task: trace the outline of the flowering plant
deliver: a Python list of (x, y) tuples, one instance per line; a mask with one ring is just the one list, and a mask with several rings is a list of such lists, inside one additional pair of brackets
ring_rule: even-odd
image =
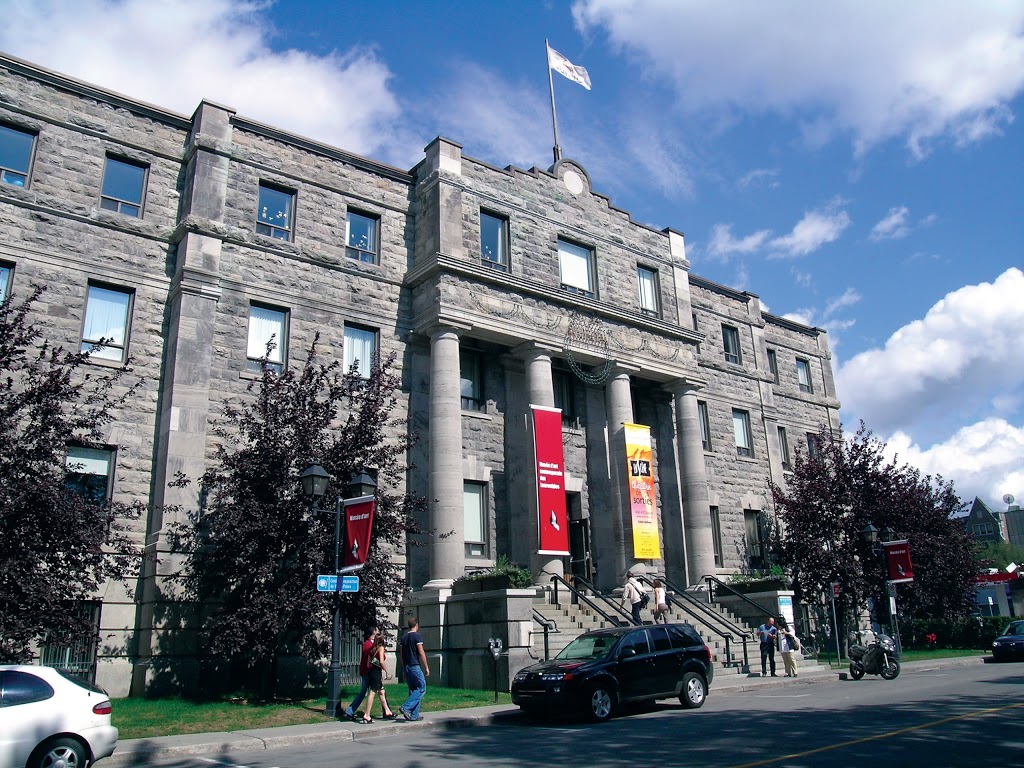
[(935, 633), (927, 634), (925, 638), (927, 643), (931, 646), (935, 646), (937, 642), (937, 636)]

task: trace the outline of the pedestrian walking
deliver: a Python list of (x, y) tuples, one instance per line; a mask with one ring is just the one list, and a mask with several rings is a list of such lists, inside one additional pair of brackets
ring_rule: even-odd
[(654, 621), (656, 623), (662, 622), (667, 624), (668, 620), (667, 616), (669, 609), (667, 602), (667, 594), (666, 589), (660, 579), (655, 578), (653, 582), (653, 590), (654, 596), (653, 601), (655, 606), (653, 611)]
[(756, 633), (760, 641), (762, 677), (767, 676), (768, 667), (770, 662), (770, 670), (772, 678), (776, 676), (776, 663), (774, 654), (776, 646), (776, 641), (778, 629), (775, 625), (775, 621), (774, 617), (769, 617), (765, 623), (758, 627)]
[(782, 655), (785, 674), (786, 677), (797, 677), (797, 653), (800, 648), (799, 640), (795, 634), (788, 626), (782, 628), (778, 636), (779, 642), (779, 649)]
[(366, 710), (361, 720), (364, 724), (372, 723), (372, 712), (375, 695), (379, 695), (382, 707), (382, 720), (394, 720), (395, 716), (388, 704), (383, 684), (383, 680), (390, 677), (386, 662), (385, 637), (378, 633), (371, 651), (367, 677), (369, 688)]
[(403, 670), (409, 691), (409, 696), (399, 710), (406, 720), (415, 721), (421, 719), (420, 708), (426, 689), (426, 679), (430, 674), (422, 637), (419, 632), (419, 625), (417, 617), (408, 617), (408, 629), (401, 639), (400, 645), (401, 661), (403, 665)]
[(379, 631), (377, 627), (371, 626), (367, 631), (361, 650), (359, 669), (361, 680), (361, 686), (359, 692), (352, 702), (344, 711), (345, 718), (354, 720), (359, 706), (367, 695), (369, 688), (368, 673), (371, 654)]
[(627, 571), (620, 607), (624, 607), (627, 601), (629, 602), (633, 621), (638, 625), (643, 623), (640, 613), (645, 604), (646, 592), (634, 576), (631, 571)]

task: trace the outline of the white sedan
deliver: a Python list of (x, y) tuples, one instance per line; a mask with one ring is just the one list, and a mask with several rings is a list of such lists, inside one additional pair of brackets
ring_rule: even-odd
[(114, 752), (119, 732), (111, 723), (111, 705), (108, 695), (99, 687), (54, 668), (24, 665), (0, 665), (0, 768), (83, 768)]

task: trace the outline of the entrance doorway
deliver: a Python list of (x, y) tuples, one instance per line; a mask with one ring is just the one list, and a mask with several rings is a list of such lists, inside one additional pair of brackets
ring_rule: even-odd
[(593, 582), (593, 566), (590, 547), (590, 531), (589, 520), (582, 517), (581, 497), (579, 493), (566, 493), (567, 512), (570, 523), (570, 573), (574, 576), (581, 576), (589, 581)]

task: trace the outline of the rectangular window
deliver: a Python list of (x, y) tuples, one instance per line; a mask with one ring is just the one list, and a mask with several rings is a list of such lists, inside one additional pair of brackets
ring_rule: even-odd
[(247, 371), (255, 373), (262, 373), (262, 360), (266, 357), (266, 364), (269, 369), (278, 374), (282, 373), (286, 358), (288, 313), (284, 310), (252, 304), (250, 308), (247, 347)]
[(0, 263), (0, 303), (8, 298), (13, 270), (10, 266)]
[(708, 405), (705, 401), (698, 401), (698, 414), (700, 425), (700, 429), (703, 451), (711, 451), (712, 448), (710, 438), (710, 425)]
[(738, 456), (753, 457), (753, 452), (749, 413), (745, 411), (734, 409), (732, 413), (733, 415), (734, 434), (737, 451)]
[(21, 187), (26, 187), (35, 138), (35, 134), (4, 125), (0, 125), (0, 183)]
[(692, 327), (694, 331), (699, 330), (698, 325), (697, 313), (693, 312), (691, 314), (692, 323)]
[(714, 561), (716, 567), (723, 567), (721, 526), (719, 507), (713, 505), (710, 509), (712, 534), (713, 543)]
[(583, 246), (560, 239), (558, 243), (561, 289), (583, 295), (589, 298), (594, 298), (594, 283), (593, 250)]
[(356, 365), (358, 375), (364, 379), (369, 379), (377, 350), (378, 336), (376, 331), (356, 326), (346, 326), (344, 333), (344, 365), (346, 373), (354, 365)]
[(90, 353), (90, 358), (120, 362), (125, 362), (132, 300), (132, 293), (126, 290), (91, 284), (88, 289), (84, 326), (82, 334), (81, 351)]
[(780, 426), (777, 428), (778, 432), (778, 436), (782, 468), (787, 471), (791, 469), (790, 453), (786, 431), (784, 427)]
[(798, 377), (799, 388), (801, 392), (810, 393), (814, 392), (811, 380), (810, 362), (803, 359), (796, 359), (796, 365)]
[(480, 411), (484, 410), (484, 404), (482, 388), (481, 355), (478, 351), (463, 348), (460, 352), (460, 384), (461, 404), (462, 410)]
[(379, 218), (370, 215), (349, 210), (347, 214), (347, 244), (346, 253), (348, 257), (370, 264), (378, 264), (379, 236)]
[(101, 208), (133, 217), (140, 217), (142, 209), (148, 171), (148, 166), (107, 156), (101, 194)]
[(65, 482), (67, 487), (77, 493), (88, 501), (99, 505), (107, 502), (111, 496), (112, 472), (114, 464), (114, 451), (109, 449), (93, 448), (78, 446), (69, 446), (65, 464), (68, 471)]
[(481, 256), (483, 264), (504, 272), (508, 271), (508, 252), (509, 232), (507, 219), (482, 211), (480, 215), (480, 234)]
[(287, 241), (291, 240), (293, 227), (292, 220), (295, 198), (294, 192), (271, 186), (261, 182), (259, 188), (258, 208), (256, 226), (256, 233)]
[(738, 330), (734, 327), (726, 325), (722, 325), (725, 360), (731, 363), (742, 364)]
[(575, 405), (575, 398), (572, 375), (568, 372), (563, 370), (552, 370), (552, 378), (554, 401), (554, 407), (561, 409), (561, 419), (563, 426), (579, 426), (578, 415)]
[(807, 449), (808, 457), (813, 459), (819, 455), (820, 451), (819, 436), (813, 433), (806, 433)]
[(487, 553), (487, 544), (486, 537), (487, 485), (479, 483), (464, 482), (464, 530), (465, 554), (469, 557), (485, 557)]
[(744, 510), (745, 535), (747, 547), (748, 563), (749, 567), (756, 570), (765, 569), (765, 554), (764, 550), (763, 521), (761, 512), (756, 510)]
[(769, 369), (772, 375), (775, 384), (779, 384), (779, 375), (776, 350), (768, 349), (767, 354)]
[(637, 270), (638, 280), (640, 310), (645, 315), (656, 317), (660, 317), (660, 292), (657, 271), (643, 266), (638, 266)]

